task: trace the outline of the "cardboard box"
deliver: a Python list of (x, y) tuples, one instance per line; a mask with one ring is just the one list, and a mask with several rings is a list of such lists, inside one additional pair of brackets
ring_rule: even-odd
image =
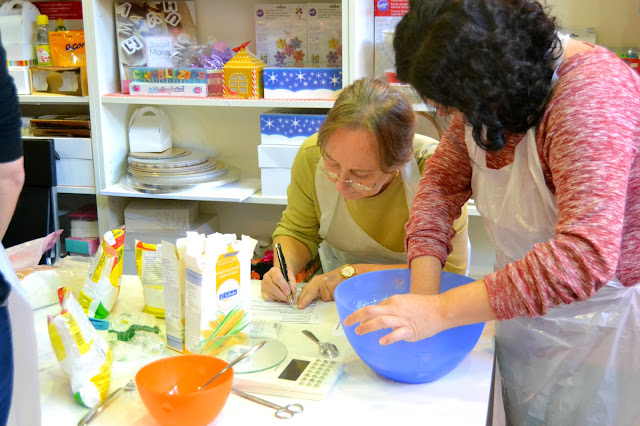
[(264, 95), (265, 99), (318, 99), (336, 100), (342, 89), (342, 68), (299, 68), (295, 67), (287, 68), (274, 68), (268, 67), (264, 69)]
[(95, 187), (95, 182), (92, 155), (91, 139), (87, 138), (56, 138), (54, 141), (55, 150), (57, 154), (56, 165), (57, 184), (64, 186), (80, 186)]
[(293, 110), (292, 109), (275, 109), (264, 114), (260, 114), (261, 138), (261, 143), (265, 145), (293, 145), (300, 146), (306, 138), (318, 132), (322, 124), (326, 118), (326, 111), (320, 110)]
[(291, 168), (261, 168), (262, 196), (271, 196), (286, 197), (288, 186), (291, 180)]
[(172, 142), (171, 135), (172, 129), (170, 119), (165, 113), (163, 109), (147, 106), (136, 110), (129, 120), (129, 129), (128, 133), (129, 139), (129, 148), (131, 152), (162, 152), (172, 147)]
[[(124, 210), (125, 225), (125, 229), (129, 232), (137, 230), (178, 230), (191, 229), (194, 225), (198, 216), (198, 201), (180, 201), (149, 199), (141, 199), (131, 201)], [(134, 249), (132, 245), (129, 249)]]
[(375, 1), (374, 20), (374, 75), (384, 75), (386, 70), (391, 70), (395, 68), (395, 55), (394, 50), (391, 44), (393, 33), (397, 24), (401, 19), (409, 10), (409, 0), (386, 0), (384, 1)]
[(0, 7), (0, 30), (1, 38), (5, 48), (10, 45), (18, 45), (31, 43), (35, 38), (37, 16), (41, 13), (35, 5), (27, 1), (18, 0), (5, 2)]
[(13, 45), (3, 44), (4, 49), (5, 47), (6, 53), (7, 61), (33, 61), (33, 64), (29, 65), (35, 65), (35, 61), (36, 57), (35, 52), (35, 48), (33, 44), (29, 44)]
[(132, 79), (134, 82), (157, 83), (190, 83), (207, 84), (207, 71), (203, 68), (160, 68), (138, 67), (134, 67), (131, 69), (132, 73)]
[[(137, 271), (135, 261), (135, 239), (150, 244), (160, 244), (163, 240), (175, 243), (177, 239), (186, 237), (186, 231), (192, 231), (208, 235), (213, 233), (219, 231), (219, 221), (217, 215), (197, 216), (192, 223), (188, 227), (180, 229), (145, 229), (129, 228), (125, 227), (125, 236), (123, 273), (130, 275), (137, 275)], [(162, 201), (160, 200), (139, 200), (142, 201)]]
[(57, 67), (31, 66), (31, 86), (32, 94), (47, 93), (63, 95), (82, 96), (88, 96), (88, 88), (86, 67)]
[(258, 145), (258, 159), (260, 168), (291, 168), (296, 155), (299, 149), (299, 146), (289, 145)]
[(189, 226), (179, 229), (150, 229), (126, 228), (125, 244), (124, 246), (126, 250), (135, 250), (135, 239), (150, 244), (159, 244), (163, 240), (174, 243), (179, 238), (186, 237), (186, 232), (196, 232), (207, 235), (211, 234), (219, 230), (218, 219), (217, 215), (198, 216)]
[(13, 78), (17, 91), (18, 95), (26, 95), (31, 94), (31, 72), (29, 66), (9, 66), (9, 75)]
[(202, 84), (194, 83), (156, 83), (130, 82), (129, 86), (131, 95), (136, 95), (140, 96), (153, 95), (171, 97), (180, 97), (184, 96), (195, 97), (208, 97), (208, 86), (206, 83)]
[(86, 255), (91, 255), (95, 254), (98, 248), (100, 242), (100, 238), (89, 238), (73, 237), (69, 237), (65, 239), (65, 248), (67, 253), (74, 253)]

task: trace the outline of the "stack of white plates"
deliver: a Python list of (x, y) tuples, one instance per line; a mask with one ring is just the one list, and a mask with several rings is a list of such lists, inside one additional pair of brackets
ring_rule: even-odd
[(161, 153), (143, 153), (131, 152), (128, 157), (128, 174), (122, 182), (127, 186), (137, 191), (155, 193), (171, 192), (192, 189), (197, 185), (218, 186), (233, 182), (239, 178), (239, 171), (226, 165), (222, 162), (209, 157), (207, 154), (178, 147), (173, 147)]

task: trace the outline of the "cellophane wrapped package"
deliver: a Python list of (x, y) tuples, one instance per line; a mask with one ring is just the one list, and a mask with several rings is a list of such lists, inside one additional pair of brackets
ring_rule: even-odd
[(108, 232), (104, 234), (99, 248), (94, 258), (89, 272), (79, 296), (80, 305), (88, 316), (100, 319), (106, 318), (112, 309), (119, 293), (120, 283), (122, 276), (122, 263), (124, 251), (124, 242), (125, 232), (123, 227)]
[(96, 331), (83, 310), (73, 296), (70, 290), (63, 287), (58, 292), (62, 309), (60, 314), (48, 317), (48, 330), (53, 349), (62, 369), (70, 378), (71, 389), (76, 400), (87, 407), (93, 407), (106, 398), (110, 387), (111, 377), (111, 370), (113, 359), (111, 351), (108, 345)]
[(145, 305), (143, 311), (159, 318), (165, 318), (165, 312), (163, 274), (162, 253), (160, 244), (155, 244), (145, 243), (135, 239), (135, 260), (138, 273), (142, 286)]
[(257, 53), (259, 59), (271, 67), (281, 67), (293, 65), (302, 66), (309, 62), (307, 52), (308, 45), (307, 38), (307, 13), (305, 4), (256, 4), (254, 9)]

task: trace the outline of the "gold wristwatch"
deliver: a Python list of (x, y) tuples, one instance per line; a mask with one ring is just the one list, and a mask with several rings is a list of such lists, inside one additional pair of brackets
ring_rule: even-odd
[(349, 264), (344, 264), (346, 265), (343, 265), (340, 271), (341, 276), (346, 279), (350, 278), (356, 275), (356, 271), (354, 267), (353, 266)]

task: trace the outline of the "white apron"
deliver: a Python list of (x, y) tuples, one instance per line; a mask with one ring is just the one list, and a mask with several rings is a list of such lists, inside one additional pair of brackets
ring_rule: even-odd
[[(640, 422), (640, 400), (637, 393), (640, 388), (640, 286), (624, 287), (614, 278), (587, 300), (549, 309), (546, 316), (535, 318), (517, 318), (497, 323), (496, 348), (502, 384), (507, 424), (518, 426), (538, 425), (579, 426), (636, 425)], [(472, 184), (474, 201), (496, 250), (496, 270), (502, 269), (509, 263), (522, 258), (535, 244), (555, 238), (554, 226), (557, 220), (557, 207), (555, 197), (547, 188), (537, 151), (534, 130), (530, 129), (516, 148), (514, 162), (498, 171), (486, 168), (486, 153), (476, 145), (471, 134), (471, 128), (467, 126), (466, 141), (473, 167)]]
[[(317, 169), (315, 176), (315, 185), (321, 213), (319, 236), (324, 239), (319, 248), (319, 252), (324, 274), (346, 264), (356, 264), (360, 263), (375, 264), (407, 264), (407, 257), (405, 252), (400, 253), (387, 249), (372, 238), (358, 226), (349, 213), (343, 197), (337, 190), (334, 182), (330, 181), (324, 173)], [(421, 175), (416, 161), (413, 158), (400, 169), (400, 176), (402, 179), (408, 208), (409, 210), (416, 194)], [(324, 166), (322, 158), (320, 165)]]
[(13, 380), (13, 394), (10, 412), (7, 425), (23, 426), (22, 425), (36, 426), (41, 424), (40, 395), (37, 361), (37, 349), (35, 335), (33, 312), (26, 299), (26, 295), (18, 280), (4, 248), (0, 242), (0, 268), (6, 281), (10, 284), (11, 290), (8, 300), (13, 345), (13, 361), (14, 365)]

